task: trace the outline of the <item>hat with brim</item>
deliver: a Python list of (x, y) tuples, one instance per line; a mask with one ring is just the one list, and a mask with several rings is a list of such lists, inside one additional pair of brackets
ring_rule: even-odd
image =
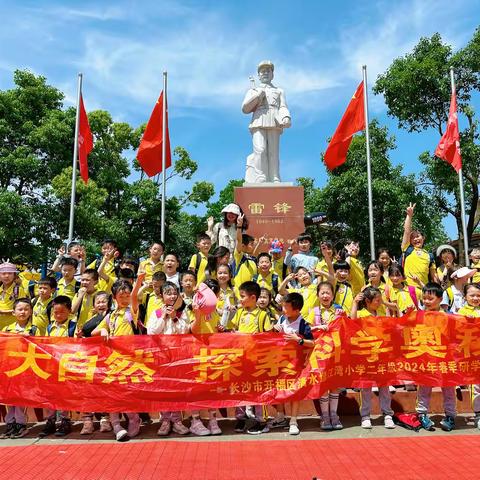
[(233, 203), (231, 203), (222, 209), (221, 213), (230, 213), (234, 214), (238, 216), (241, 214), (240, 208), (237, 204)]
[(439, 246), (436, 251), (436, 256), (439, 257), (440, 257), (442, 252), (446, 250), (448, 250), (452, 252), (455, 258), (456, 256), (457, 258), (457, 253), (455, 248), (450, 245), (446, 244)]
[(462, 267), (455, 271), (451, 274), (451, 278), (453, 279), (458, 278), (456, 279), (468, 278), (472, 277), (476, 272), (476, 269), (471, 269), (467, 267)]
[(0, 273), (18, 273), (18, 270), (15, 264), (8, 262), (4, 262), (0, 264)]

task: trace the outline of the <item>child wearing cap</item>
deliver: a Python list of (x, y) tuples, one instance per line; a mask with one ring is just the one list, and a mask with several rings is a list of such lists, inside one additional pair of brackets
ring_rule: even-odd
[(437, 268), (437, 274), (438, 280), (444, 290), (451, 285), (450, 279), (452, 274), (458, 267), (455, 263), (457, 253), (455, 248), (447, 244), (438, 246), (436, 251), (436, 255), (440, 262), (440, 264)]
[(272, 260), (272, 268), (273, 272), (277, 274), (280, 282), (285, 278), (288, 272), (288, 267), (284, 262), (284, 258), (283, 254), (284, 244), (280, 240), (274, 239), (271, 244), (269, 252), (271, 256)]
[(18, 271), (16, 265), (7, 261), (0, 264), (0, 330), (15, 322), (16, 319), (13, 313), (13, 305), (18, 298), (28, 297), (28, 294), (22, 286), (18, 278)]
[(240, 206), (234, 203), (231, 203), (222, 209), (223, 221), (215, 224), (213, 217), (209, 217), (207, 221), (207, 226), (208, 228), (206, 233), (210, 238), (213, 245), (214, 243), (217, 247), (222, 246), (228, 248), (232, 256), (237, 243), (236, 237), (237, 219), (241, 214), (243, 217), (243, 222), (241, 226), (242, 232), (248, 228), (248, 220), (243, 216), (243, 212)]
[(472, 280), (473, 283), (477, 283), (480, 282), (480, 248), (473, 248), (469, 256), (470, 262), (471, 262), (470, 267), (471, 268), (476, 270), (475, 274)]
[(464, 287), (475, 274), (475, 270), (467, 267), (462, 267), (456, 269), (451, 275), (451, 279), (454, 283), (444, 291), (441, 304), (441, 308), (452, 313), (457, 313), (465, 305), (464, 292)]

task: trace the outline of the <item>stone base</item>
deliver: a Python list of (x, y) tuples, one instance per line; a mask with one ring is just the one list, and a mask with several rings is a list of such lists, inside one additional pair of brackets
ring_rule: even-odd
[(248, 234), (256, 238), (267, 236), (268, 242), (260, 250), (266, 251), (275, 238), (285, 243), (290, 239), (294, 239), (305, 230), (304, 217), (304, 194), (303, 187), (293, 186), (286, 183), (263, 183), (234, 188), (234, 201), (241, 206), (247, 217), (249, 222)]
[(250, 183), (244, 182), (243, 187), (247, 187), (249, 188), (251, 187), (256, 188), (261, 187), (259, 188), (266, 187), (292, 187), (294, 186), (293, 182), (272, 182), (254, 183)]

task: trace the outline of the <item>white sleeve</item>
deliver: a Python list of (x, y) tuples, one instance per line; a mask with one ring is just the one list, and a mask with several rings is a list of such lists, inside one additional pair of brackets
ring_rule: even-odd
[(163, 316), (159, 318), (160, 317), (157, 317), (155, 310), (150, 316), (148, 320), (147, 327), (147, 334), (150, 335), (161, 334), (164, 332), (165, 324)]

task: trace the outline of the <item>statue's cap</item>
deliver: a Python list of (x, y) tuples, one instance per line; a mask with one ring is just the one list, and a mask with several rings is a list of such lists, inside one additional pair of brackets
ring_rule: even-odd
[(257, 72), (259, 72), (261, 68), (266, 67), (271, 68), (273, 72), (274, 68), (274, 63), (269, 60), (265, 60), (259, 63), (257, 68)]

